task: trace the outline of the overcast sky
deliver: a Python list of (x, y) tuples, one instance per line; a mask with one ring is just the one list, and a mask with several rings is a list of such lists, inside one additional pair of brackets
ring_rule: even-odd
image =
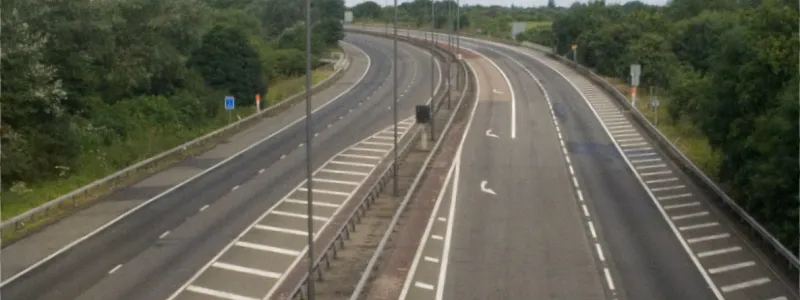
[[(466, 4), (496, 5), (509, 6), (513, 4), (517, 6), (542, 6), (547, 4), (548, 0), (460, 0), (461, 3)], [(556, 5), (567, 7), (576, 1), (585, 3), (588, 0), (555, 0)], [(668, 0), (639, 0), (644, 3), (663, 5)], [(346, 6), (351, 7), (367, 0), (345, 0)], [(381, 4), (385, 3), (393, 4), (395, 0), (371, 0)], [(606, 3), (621, 3), (630, 2), (630, 0), (607, 0)], [(406, 2), (409, 0), (398, 0), (398, 3)]]

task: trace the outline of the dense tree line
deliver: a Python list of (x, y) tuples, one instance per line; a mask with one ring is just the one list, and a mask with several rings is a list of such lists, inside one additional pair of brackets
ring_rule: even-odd
[(561, 54), (568, 54), (572, 44), (578, 44), (577, 61), (604, 75), (627, 79), (630, 63), (642, 64), (641, 85), (656, 86), (666, 91), (669, 98), (666, 108), (673, 122), (686, 121), (694, 125), (707, 138), (710, 146), (722, 155), (718, 166), (706, 171), (724, 187), (734, 199), (796, 253), (798, 245), (799, 172), (798, 165), (798, 56), (798, 1), (770, 0), (673, 0), (668, 6), (650, 6), (637, 2), (630, 2), (624, 5), (605, 5), (602, 1), (590, 4), (575, 4), (565, 13), (557, 16), (552, 24), (556, 51)]
[[(256, 94), (266, 94), (270, 83), (282, 78), (305, 74), (305, 58), (304, 1), (283, 0), (138, 0), (95, 1), (91, 0), (5, 0), (1, 2), (2, 16), (2, 131), (2, 180), (4, 192), (16, 185), (18, 193), (39, 182), (68, 177), (76, 173), (95, 175), (120, 168), (152, 154), (125, 150), (137, 143), (167, 139), (165, 148), (196, 136), (223, 112), (222, 98), (226, 95), (235, 95), (238, 106), (252, 105)], [(314, 0), (312, 14), (314, 63), (343, 37), (341, 21), (344, 13), (344, 0)]]

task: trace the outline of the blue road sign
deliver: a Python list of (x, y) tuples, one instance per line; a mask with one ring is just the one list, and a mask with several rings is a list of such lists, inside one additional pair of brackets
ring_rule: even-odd
[(235, 104), (234, 97), (232, 96), (226, 96), (225, 99), (225, 109), (228, 110), (232, 110), (235, 108)]
[(658, 99), (656, 98), (654, 98), (651, 102), (651, 106), (655, 108), (659, 107), (660, 103)]

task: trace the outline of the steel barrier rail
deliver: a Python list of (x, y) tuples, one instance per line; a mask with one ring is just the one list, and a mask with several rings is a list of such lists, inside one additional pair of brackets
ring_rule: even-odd
[[(0, 231), (10, 230), (15, 233), (26, 228), (26, 221), (36, 221), (45, 219), (53, 213), (58, 214), (61, 208), (67, 207), (72, 210), (82, 205), (77, 202), (80, 196), (90, 199), (90, 195), (112, 192), (117, 186), (119, 182), (130, 179), (129, 175), (152, 166), (174, 155), (180, 156), (191, 148), (201, 146), (214, 139), (225, 135), (234, 133), (234, 130), (244, 125), (272, 115), (279, 110), (293, 106), (299, 100), (303, 99), (305, 91), (301, 91), (263, 110), (214, 131), (139, 162), (59, 197), (0, 223)], [(351, 65), (349, 56), (344, 50), (339, 59), (334, 65), (334, 73), (311, 88), (313, 94), (330, 86), (343, 75)], [(45, 226), (55, 220), (50, 220), (37, 226)]]
[[(360, 201), (358, 205), (338, 231), (334, 238), (323, 248), (322, 253), (314, 263), (313, 269), (316, 274), (314, 280), (322, 278), (322, 271), (321, 264), (325, 262), (326, 268), (330, 268), (330, 258), (336, 259), (339, 249), (344, 248), (344, 240), (349, 239), (350, 233), (354, 230), (357, 223), (379, 196), (386, 184), (392, 179), (393, 163), (389, 163), (373, 185), (369, 188), (367, 193)], [(390, 232), (397, 220), (400, 212), (402, 212), (428, 166), (432, 158), (436, 153), (443, 138), (450, 126), (466, 94), (462, 92), (461, 97), (449, 120), (427, 158), (408, 191), (404, 200), (393, 218), (389, 228)], [(305, 273), (299, 282), (290, 292), (289, 299), (308, 299), (304, 293), (304, 287), (310, 278), (309, 273)], [(404, 146), (398, 159), (403, 161), (415, 143), (420, 137), (420, 133), (423, 129), (418, 127), (412, 136)], [(442, 91), (434, 97), (440, 100), (430, 99), (429, 106), (432, 102), (434, 107), (439, 107), (449, 91)], [(402, 37), (398, 35), (398, 40), (403, 40), (409, 43), (420, 46), (428, 46), (428, 44), (409, 37)], [(454, 55), (446, 51), (437, 45), (437, 55), (441, 57), (448, 56), (452, 59), (456, 59)], [(383, 34), (348, 29), (348, 31), (371, 35), (387, 37)], [(370, 262), (367, 270), (364, 274), (367, 278), (374, 263), (374, 258)], [(378, 246), (379, 250), (383, 248), (386, 242), (382, 240)], [(461, 76), (468, 78), (467, 72), (462, 72)], [(464, 92), (469, 85), (465, 84)], [(358, 285), (363, 287), (363, 282)], [(445, 84), (443, 79), (441, 84)], [(463, 63), (459, 64), (464, 67)]]

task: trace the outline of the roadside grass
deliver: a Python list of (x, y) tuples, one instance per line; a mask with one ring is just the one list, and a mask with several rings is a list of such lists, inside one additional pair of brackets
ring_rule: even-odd
[[(190, 140), (209, 133), (228, 124), (228, 113), (221, 112), (204, 126), (190, 129), (158, 128), (132, 136), (123, 142), (112, 145), (94, 153), (83, 153), (79, 159), (81, 168), (71, 175), (62, 178), (35, 183), (24, 187), (21, 192), (13, 192), (9, 189), (0, 192), (1, 220), (7, 220), (99, 179), (114, 173), (120, 169), (111, 165), (122, 165), (127, 166), (175, 147)], [(305, 76), (285, 78), (272, 83), (264, 100), (265, 107), (304, 90)], [(152, 167), (137, 174), (129, 175), (124, 182), (120, 182), (117, 186), (133, 183), (145, 175), (154, 173), (182, 159), (182, 157), (170, 157)], [(312, 72), (312, 85), (318, 83), (334, 73), (329, 66), (324, 66)], [(255, 106), (236, 107), (230, 121), (235, 121), (239, 118), (244, 118), (255, 113)], [(90, 202), (108, 192), (100, 192), (77, 196), (71, 207), (79, 206)], [(211, 147), (213, 143), (183, 153), (189, 155), (200, 152)], [(29, 228), (35, 224), (25, 224)], [(3, 240), (8, 236), (4, 232)], [(108, 163), (113, 159), (114, 164)]]
[[(636, 108), (649, 120), (651, 124), (655, 124), (659, 131), (666, 137), (699, 168), (707, 175), (713, 178), (717, 178), (721, 157), (721, 152), (713, 150), (707, 139), (688, 118), (682, 118), (678, 120), (671, 120), (668, 114), (668, 108), (671, 103), (671, 100), (668, 95), (656, 95), (659, 102), (659, 106), (656, 110), (651, 107), (652, 96), (647, 88), (640, 87), (637, 91), (637, 97)], [(602, 77), (607, 81), (613, 85), (630, 101), (631, 99), (630, 86), (620, 79), (608, 77)]]
[(535, 30), (550, 29), (552, 26), (552, 21), (528, 21), (530, 22), (526, 22), (526, 29), (531, 30), (531, 29)]

